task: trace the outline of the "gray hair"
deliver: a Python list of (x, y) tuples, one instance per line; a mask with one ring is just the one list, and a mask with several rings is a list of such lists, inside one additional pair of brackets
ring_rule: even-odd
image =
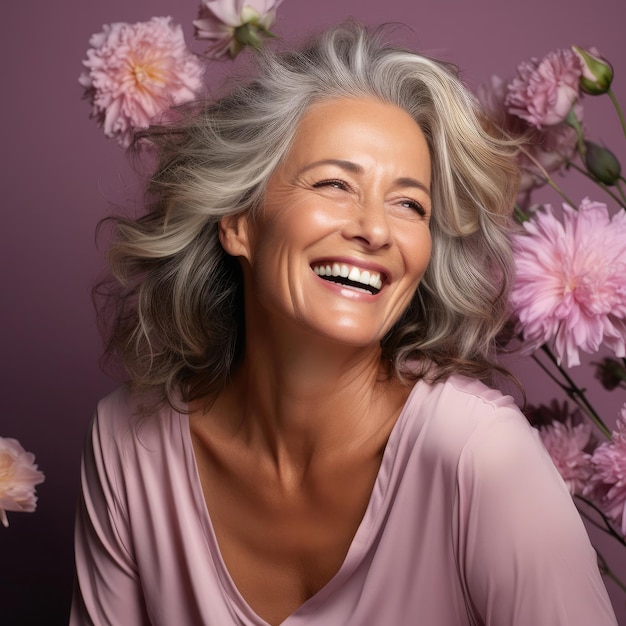
[(494, 369), (496, 337), (508, 317), (507, 295), (512, 277), (511, 214), (519, 176), (513, 161), (516, 144), (486, 127), (473, 96), (461, 83), (453, 66), (386, 43), (384, 28), (371, 32), (355, 22), (329, 28), (301, 50), (280, 52), (264, 49), (255, 60), (256, 77), (216, 101), (191, 104), (180, 109), (178, 120), (140, 132), (138, 142), (150, 141), (158, 150), (158, 162), (148, 184), (149, 212), (138, 219), (115, 219), (116, 237), (108, 255), (114, 278), (98, 290), (114, 308), (108, 352), (121, 357), (135, 385), (156, 392), (158, 401), (192, 400), (217, 393), (243, 354), (244, 335), (242, 278), (238, 262), (223, 251), (218, 238), (218, 221), (225, 216), (255, 210), (262, 202), (267, 181), (287, 153), (300, 118), (314, 102), (343, 97), (367, 97), (396, 105), (412, 116), (426, 137), (432, 162), (432, 258), (412, 304), (383, 340), (383, 356), (393, 362), (396, 374), (405, 380), (411, 377), (404, 365), (410, 359), (412, 377), (440, 378), (456, 372), (487, 379)]

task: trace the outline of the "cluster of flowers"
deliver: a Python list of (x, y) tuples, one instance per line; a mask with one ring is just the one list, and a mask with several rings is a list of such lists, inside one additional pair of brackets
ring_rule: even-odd
[[(511, 301), (518, 335), (527, 355), (542, 349), (561, 378), (547, 371), (579, 408), (573, 412), (557, 403), (529, 411), (549, 452), (573, 495), (595, 508), (615, 537), (614, 523), (626, 537), (626, 403), (620, 414), (616, 432), (611, 432), (564, 368), (580, 365), (579, 351), (595, 354), (603, 346), (616, 355), (601, 362), (597, 373), (607, 388), (626, 388), (626, 210), (626, 195), (619, 161), (609, 150), (584, 136), (582, 96), (608, 94), (615, 105), (626, 136), (626, 121), (611, 90), (613, 67), (594, 49), (571, 48), (554, 51), (543, 57), (519, 65), (516, 77), (507, 83), (496, 76), (477, 95), (491, 121), (513, 137), (524, 138), (518, 161), (523, 175), (517, 211), (526, 231), (515, 239), (516, 279)], [(144, 127), (172, 107), (202, 95), (205, 59), (234, 58), (244, 47), (259, 48), (271, 32), (281, 0), (227, 0), (204, 0), (194, 24), (196, 39), (209, 41), (203, 55), (194, 54), (185, 43), (182, 28), (167, 17), (154, 17), (146, 22), (109, 24), (91, 38), (84, 71), (79, 80), (92, 107), (92, 114), (107, 135), (127, 147), (135, 129)], [(571, 202), (553, 181), (553, 173), (575, 170), (588, 177), (615, 201), (619, 210), (611, 216), (607, 204), (586, 198), (578, 203)], [(22, 510), (34, 510), (33, 486), (44, 478), (33, 466), (9, 464), (5, 467), (20, 467), (27, 489), (10, 495)], [(547, 183), (565, 199), (561, 219), (548, 204), (539, 210), (530, 203), (533, 192)], [(2, 484), (4, 463), (0, 444), (0, 521), (7, 522), (1, 507), (10, 510)], [(593, 433), (592, 421), (607, 440), (598, 445)], [(20, 445), (12, 440), (0, 440), (7, 449)]]
[[(595, 354), (602, 348), (615, 354), (597, 365), (596, 375), (607, 389), (626, 389), (626, 196), (620, 163), (612, 152), (587, 138), (582, 122), (583, 96), (609, 94), (626, 135), (625, 119), (611, 89), (614, 69), (595, 49), (575, 48), (551, 52), (544, 59), (521, 63), (516, 77), (507, 84), (496, 76), (478, 91), (478, 97), (489, 119), (510, 135), (525, 139), (519, 158), (523, 181), (516, 211), (525, 231), (515, 238), (516, 281), (510, 299), (522, 351), (532, 356), (578, 407), (572, 411), (555, 401), (550, 407), (529, 408), (528, 417), (538, 427), (545, 445), (576, 501), (591, 508), (603, 518), (604, 529), (626, 545), (622, 538), (626, 535), (626, 403), (621, 410), (614, 433), (608, 429), (587, 398), (586, 393), (574, 383), (567, 369), (580, 364), (579, 351)], [(576, 207), (554, 181), (551, 175), (573, 170), (589, 179), (615, 202), (616, 210), (612, 216), (606, 203), (584, 199)], [(550, 205), (531, 205), (530, 200), (535, 189), (548, 184), (565, 199), (560, 218)], [(592, 423), (606, 440), (598, 444)], [(539, 349), (548, 360), (547, 366), (537, 357)]]
[(83, 62), (85, 69), (79, 79), (92, 106), (92, 115), (103, 128), (106, 136), (115, 139), (125, 148), (130, 144), (134, 130), (147, 127), (153, 119), (175, 106), (199, 97), (204, 89), (205, 58), (218, 59), (235, 56), (245, 47), (259, 48), (265, 38), (273, 36), (269, 29), (276, 19), (276, 9), (283, 0), (244, 0), (215, 0), (206, 0), (200, 7), (198, 18), (193, 23), (197, 40), (208, 40), (209, 44), (203, 55), (194, 54), (186, 45), (182, 27), (173, 23), (171, 17), (154, 17), (148, 21), (132, 24), (120, 22), (104, 25), (102, 31), (91, 36), (86, 58)]

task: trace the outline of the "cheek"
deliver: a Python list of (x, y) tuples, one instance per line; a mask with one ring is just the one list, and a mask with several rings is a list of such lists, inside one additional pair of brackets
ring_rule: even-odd
[(404, 255), (407, 271), (415, 275), (419, 280), (425, 271), (431, 259), (432, 243), (430, 232), (425, 224), (424, 227), (414, 234), (407, 233), (401, 244), (405, 253)]

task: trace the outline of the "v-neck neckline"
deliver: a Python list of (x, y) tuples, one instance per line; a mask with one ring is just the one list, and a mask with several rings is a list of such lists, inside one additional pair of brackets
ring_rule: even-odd
[[(368, 540), (380, 512), (385, 510), (382, 506), (392, 474), (397, 449), (408, 414), (407, 408), (423, 381), (417, 381), (409, 393), (388, 438), (365, 512), (351, 542), (345, 557), (338, 570), (327, 583), (281, 622), (279, 626), (289, 626), (296, 621), (301, 613), (309, 614), (329, 596), (355, 569), (361, 561), (369, 544)], [(254, 611), (240, 592), (230, 574), (222, 555), (204, 495), (200, 478), (190, 427), (189, 414), (181, 414), (182, 434), (188, 460), (189, 480), (195, 503), (205, 534), (205, 539), (221, 585), (234, 611), (244, 618), (243, 625), (248, 626), (271, 626)]]

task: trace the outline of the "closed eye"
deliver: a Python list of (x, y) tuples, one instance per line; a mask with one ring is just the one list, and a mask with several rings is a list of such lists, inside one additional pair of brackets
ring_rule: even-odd
[(336, 189), (345, 190), (349, 190), (349, 185), (343, 181), (338, 179), (327, 179), (329, 180), (324, 180), (317, 182), (313, 184), (313, 188), (330, 187)]
[(418, 213), (421, 217), (426, 217), (427, 213), (425, 209), (422, 204), (414, 200), (409, 199), (405, 199), (400, 202), (401, 206), (408, 208)]

